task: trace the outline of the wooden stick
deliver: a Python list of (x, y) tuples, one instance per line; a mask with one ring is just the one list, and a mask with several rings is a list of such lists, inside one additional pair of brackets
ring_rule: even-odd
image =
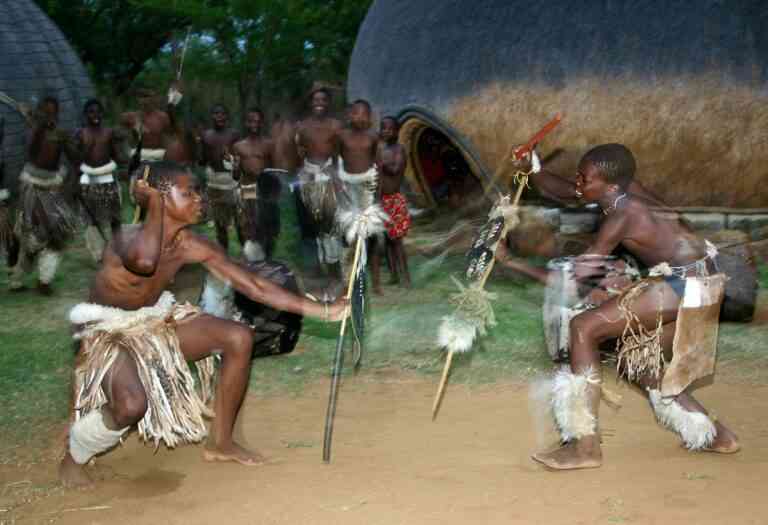
[(444, 368), (441, 379), (435, 399), (433, 403), (432, 412), (432, 420), (435, 421), (442, 399), (449, 372), (451, 365), (454, 352), (450, 351), (449, 350), (446, 360)]
[[(524, 176), (521, 180), (516, 192), (515, 196), (511, 205), (513, 208), (517, 208), (523, 191), (527, 184), (528, 176)], [(495, 256), (488, 264), (486, 270), (479, 283), (479, 287), (483, 288), (492, 271), (495, 261)], [(505, 221), (505, 224), (499, 237), (498, 242), (504, 242), (506, 236), (510, 229)]]
[(507, 152), (497, 166), (490, 184), (486, 188), (485, 195), (487, 195), (495, 182), (499, 180), (504, 173), (508, 163), (511, 159), (519, 160), (525, 155), (531, 152), (537, 144), (559, 124), (563, 117), (562, 113), (558, 112), (554, 117), (537, 132), (525, 143), (517, 148), (513, 145), (510, 146)]
[[(141, 206), (137, 203), (135, 207), (133, 219), (132, 224), (136, 224), (139, 220), (141, 211)], [(141, 180), (147, 181), (150, 171), (149, 165), (145, 165), (144, 172), (142, 176)]]
[[(330, 463), (333, 426), (337, 402), (338, 392), (343, 360), (343, 343), (346, 326), (347, 317), (350, 311), (350, 306), (348, 305), (345, 310), (341, 325), (334, 357), (334, 363), (327, 411), (326, 415), (324, 436), (323, 453), (323, 463)], [(359, 263), (363, 245), (365, 240), (362, 236), (358, 236), (356, 242), (354, 259), (350, 273), (346, 296), (347, 300), (351, 299), (354, 287), (355, 277)]]
[(535, 134), (524, 144), (514, 151), (514, 156), (516, 160), (521, 160), (524, 156), (532, 151), (537, 144), (559, 124), (562, 119), (562, 113), (558, 112), (552, 120), (551, 120)]
[[(432, 412), (432, 420), (435, 421), (442, 399), (450, 368), (454, 352), (449, 351), (435, 398), (433, 403)], [(527, 176), (522, 178), (518, 187), (511, 206), (516, 208), (518, 205), (527, 182)], [(484, 288), (485, 284), (491, 273), (495, 262), (495, 256), (489, 263), (484, 274), (479, 282), (479, 287)], [(504, 242), (506, 235), (510, 228), (505, 224), (498, 242)]]
[(184, 62), (185, 57), (190, 37), (191, 27), (192, 26), (188, 26), (185, 40), (183, 49), (181, 54), (179, 67), (177, 73), (177, 81), (181, 80)]

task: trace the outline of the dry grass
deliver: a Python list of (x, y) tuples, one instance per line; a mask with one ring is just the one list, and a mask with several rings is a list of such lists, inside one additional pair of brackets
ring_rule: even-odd
[(456, 101), (448, 111), (448, 120), (461, 132), (470, 139), (488, 169), (493, 172), (510, 145), (524, 142), (559, 110), (565, 113), (565, 120), (543, 145), (544, 156), (558, 148), (563, 150), (547, 167), (566, 176), (572, 174), (581, 155), (591, 146), (608, 142), (622, 142), (632, 149), (638, 161), (638, 178), (643, 184), (664, 197), (671, 206), (688, 206), (768, 207), (768, 191), (762, 185), (768, 174), (768, 95), (750, 87), (728, 85), (714, 76), (692, 78), (660, 79), (652, 81), (627, 78), (573, 80), (563, 89), (531, 84), (493, 84), (472, 96)]

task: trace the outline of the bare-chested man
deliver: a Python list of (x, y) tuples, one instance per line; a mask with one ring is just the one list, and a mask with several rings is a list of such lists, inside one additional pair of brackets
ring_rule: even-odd
[[(411, 225), (411, 219), (408, 209), (406, 198), (400, 191), (406, 166), (406, 158), (403, 146), (398, 143), (399, 124), (394, 117), (388, 116), (381, 119), (380, 140), (377, 163), (381, 174), (381, 181), (382, 207), (389, 217), (386, 226), (388, 255), (393, 273), (393, 282), (400, 282), (410, 289), (411, 283), (406, 252), (403, 243), (403, 239), (407, 234)], [(378, 258), (378, 253), (373, 255)]]
[[(124, 228), (106, 247), (102, 266), (94, 278), (89, 303), (76, 306), (69, 314), (82, 344), (75, 373), (75, 407), (78, 418), (69, 431), (69, 449), (59, 468), (62, 479), (67, 483), (78, 485), (90, 482), (84, 467), (90, 458), (115, 446), (125, 431), (136, 423), (142, 438), (172, 447), (182, 443), (200, 441), (207, 435), (202, 415), (208, 415), (205, 403), (213, 372), (212, 353), (220, 354), (222, 362), (214, 405), (213, 438), (203, 451), (207, 461), (231, 461), (252, 466), (263, 460), (257, 453), (248, 451), (233, 441), (232, 431), (247, 385), (251, 361), (252, 333), (246, 325), (202, 314), (197, 307), (176, 304), (171, 293), (163, 292), (184, 264), (203, 264), (208, 271), (250, 298), (278, 309), (328, 320), (339, 320), (346, 306), (342, 299), (330, 305), (303, 299), (251, 273), (229, 259), (219, 246), (194, 233), (186, 227), (199, 221), (204, 207), (194, 177), (187, 169), (170, 162), (154, 163), (148, 182), (140, 179), (135, 186), (136, 199), (147, 211), (144, 224)], [(199, 397), (185, 361), (198, 361), (203, 395)]]
[(18, 217), (15, 226), (17, 236), (21, 244), (18, 260), (12, 271), (9, 288), (15, 292), (24, 288), (23, 277), (30, 264), (37, 258), (38, 268), (38, 291), (45, 296), (53, 293), (51, 285), (61, 258), (61, 251), (77, 229), (80, 222), (65, 195), (64, 188), (72, 183), (67, 180), (68, 169), (63, 161), (64, 156), (71, 162), (76, 158), (69, 133), (58, 127), (59, 104), (57, 99), (47, 96), (39, 104), (34, 117), (34, 126), (28, 145), (28, 161), (20, 175), (21, 193)]
[(297, 202), (300, 226), (302, 230), (302, 238), (307, 240), (315, 239), (317, 244), (317, 257), (320, 264), (325, 267), (329, 274), (336, 279), (341, 279), (341, 270), (340, 263), (342, 248), (341, 240), (335, 232), (337, 167), (336, 158), (339, 152), (339, 133), (342, 128), (342, 122), (328, 115), (331, 98), (330, 92), (323, 88), (312, 90), (309, 101), (310, 115), (297, 124), (297, 145), (300, 155), (303, 159), (303, 167), (298, 171), (300, 201)]
[(105, 241), (110, 233), (121, 224), (121, 207), (120, 188), (115, 176), (120, 158), (119, 142), (113, 129), (102, 126), (104, 106), (96, 99), (90, 99), (85, 103), (83, 113), (85, 126), (75, 132), (75, 143), (81, 163), (80, 168), (79, 188), (81, 205), (85, 207), (85, 218), (88, 223), (85, 234), (86, 245), (94, 260), (100, 262)]
[(229, 127), (229, 112), (225, 106), (218, 104), (211, 108), (212, 127), (204, 131), (202, 135), (202, 163), (206, 168), (208, 196), (210, 200), (211, 213), (215, 226), (217, 239), (219, 243), (226, 251), (228, 247), (228, 229), (230, 224), (236, 225), (236, 191), (237, 183), (232, 176), (231, 156), (233, 144), (239, 140), (239, 132)]
[(241, 238), (244, 243), (243, 251), (247, 259), (254, 262), (271, 258), (280, 229), (280, 211), (278, 202), (281, 182), (272, 172), (275, 150), (275, 143), (263, 134), (264, 114), (259, 108), (250, 108), (246, 115), (245, 126), (247, 134), (246, 138), (236, 143), (233, 148), (239, 179), (239, 197), (238, 223)]
[[(642, 327), (649, 336), (638, 350), (648, 352), (655, 346), (670, 352), (678, 320), (678, 308), (688, 285), (698, 289), (702, 279), (717, 271), (713, 259), (716, 250), (677, 222), (654, 215), (644, 200), (628, 194), (635, 172), (635, 159), (626, 147), (618, 144), (607, 144), (594, 148), (585, 154), (579, 165), (575, 184), (543, 171), (532, 176), (530, 180), (538, 188), (563, 200), (597, 203), (606, 216), (594, 241), (586, 252), (590, 256), (607, 256), (620, 244), (651, 269), (651, 276), (660, 273), (662, 277), (645, 279), (620, 296), (611, 298), (573, 318), (570, 324), (570, 367), (559, 371), (554, 378), (552, 403), (556, 423), (565, 444), (552, 452), (534, 454), (533, 459), (552, 469), (560, 470), (598, 467), (603, 463), (598, 428), (598, 410), (601, 394), (600, 361), (598, 347), (601, 342), (622, 337), (629, 322), (634, 331)], [(624, 372), (640, 365), (636, 379), (647, 391), (658, 420), (680, 435), (684, 446), (689, 449), (728, 453), (739, 451), (738, 438), (720, 421), (710, 419), (704, 407), (685, 390), (675, 396), (661, 397), (662, 379), (671, 369), (662, 370), (662, 375), (655, 378), (650, 365), (659, 363), (660, 356), (654, 357), (655, 363), (644, 362), (635, 354), (635, 363), (623, 362)], [(594, 273), (594, 267), (584, 258), (576, 266), (576, 275), (586, 279)], [(505, 256), (503, 248), (496, 254), (503, 263)], [(662, 323), (661, 333), (655, 336), (658, 321)], [(626, 308), (631, 312), (631, 319), (627, 319)]]
[[(136, 96), (140, 111), (126, 112), (121, 115), (119, 121), (121, 126), (135, 134), (137, 138), (136, 148), (131, 152), (131, 156), (142, 162), (155, 162), (164, 159), (168, 137), (173, 131), (172, 121), (167, 109), (168, 105), (176, 105), (166, 103), (166, 99), (151, 88), (141, 88), (136, 91)], [(168, 102), (179, 102), (174, 98), (169, 98)], [(171, 93), (177, 90), (173, 87)]]
[[(339, 168), (339, 177), (342, 182), (342, 193), (343, 198), (339, 199), (339, 208), (352, 208), (359, 213), (379, 203), (379, 177), (376, 165), (378, 142), (378, 137), (371, 127), (371, 107), (367, 101), (361, 99), (353, 102), (348, 111), (349, 126), (343, 129), (339, 134), (341, 161)], [(374, 293), (381, 294), (380, 279), (380, 255), (383, 238), (380, 234), (374, 234), (370, 240), (368, 248), (370, 253), (375, 254), (371, 259), (372, 271), (372, 281)]]

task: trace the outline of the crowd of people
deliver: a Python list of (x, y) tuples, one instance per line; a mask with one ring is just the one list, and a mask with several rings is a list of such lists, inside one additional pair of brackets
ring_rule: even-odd
[[(398, 121), (392, 117), (383, 117), (379, 134), (372, 130), (371, 106), (361, 99), (348, 106), (346, 124), (330, 115), (331, 92), (323, 86), (309, 93), (309, 112), (303, 120), (274, 127), (271, 134), (267, 132), (264, 111), (253, 106), (244, 113), (244, 134), (230, 125), (230, 113), (222, 103), (211, 107), (209, 129), (187, 124), (176, 109), (182, 96), (178, 85), (173, 86), (166, 97), (146, 88), (135, 90), (139, 109), (119, 115), (114, 129), (104, 124), (104, 106), (96, 99), (88, 100), (83, 109), (83, 126), (72, 133), (58, 126), (59, 101), (45, 97), (27, 117), (31, 124), (27, 160), (20, 178), (15, 211), (9, 207), (12, 200), (6, 187), (0, 195), (0, 234), (11, 269), (10, 290), (25, 290), (25, 276), (37, 262), (38, 292), (49, 296), (63, 251), (76, 232), (83, 230), (87, 247), (95, 262), (101, 261), (104, 245), (121, 226), (121, 191), (119, 174), (131, 173), (131, 194), (140, 166), (166, 160), (202, 174), (207, 217), (214, 226), (217, 242), (228, 251), (230, 227), (234, 227), (246, 258), (252, 261), (272, 258), (280, 229), (280, 195), (288, 186), (294, 194), (304, 257), (316, 271), (343, 282), (343, 257), (348, 251), (336, 214), (348, 205), (379, 204), (387, 212), (386, 233), (369, 240), (374, 293), (381, 293), (380, 262), (383, 254), (396, 282), (411, 286), (403, 240), (411, 226), (408, 206), (401, 189), (406, 157), (398, 141)], [(297, 183), (289, 183), (295, 163), (301, 163)], [(366, 203), (356, 198), (366, 193)]]

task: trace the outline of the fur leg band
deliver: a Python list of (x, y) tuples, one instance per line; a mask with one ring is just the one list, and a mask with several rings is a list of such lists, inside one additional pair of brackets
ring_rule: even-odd
[(717, 433), (715, 425), (707, 415), (702, 413), (689, 411), (684, 408), (675, 399), (663, 399), (659, 390), (648, 389), (649, 399), (658, 422), (667, 428), (679, 434), (685, 446), (690, 450), (698, 450), (710, 446), (714, 440)]
[(38, 277), (40, 282), (44, 284), (50, 284), (53, 280), (55, 276), (57, 268), (59, 264), (61, 256), (58, 252), (48, 249), (44, 249), (40, 254), (38, 260)]
[(266, 257), (265, 251), (261, 245), (258, 241), (247, 240), (244, 245), (243, 249), (243, 253), (247, 261), (252, 262), (258, 262), (263, 261)]
[(551, 404), (556, 425), (561, 434), (562, 440), (566, 442), (579, 439), (583, 437), (595, 434), (597, 425), (596, 412), (596, 407), (590, 407), (590, 401), (589, 390), (593, 388), (600, 388), (600, 381), (595, 373), (590, 369), (586, 370), (584, 374), (573, 374), (568, 368), (562, 368), (556, 372), (553, 381)]
[(100, 410), (93, 410), (72, 425), (69, 435), (69, 453), (77, 464), (85, 464), (94, 456), (109, 449), (117, 444), (128, 427), (117, 431), (107, 428), (104, 423), (102, 414)]
[(96, 226), (90, 225), (85, 229), (85, 238), (86, 246), (94, 261), (99, 262), (101, 261), (103, 249), (105, 244)]

